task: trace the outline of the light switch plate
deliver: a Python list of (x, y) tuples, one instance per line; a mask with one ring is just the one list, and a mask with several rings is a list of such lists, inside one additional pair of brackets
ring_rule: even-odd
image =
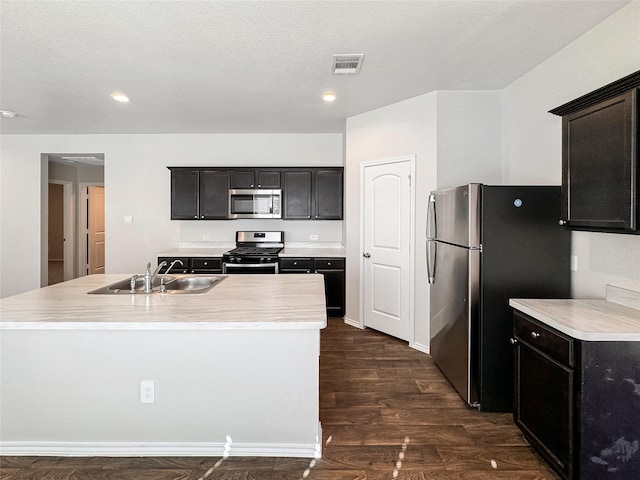
[(578, 257), (574, 255), (573, 254), (570, 258), (570, 269), (575, 272), (578, 271)]
[(132, 224), (133, 222), (133, 216), (127, 215), (128, 216), (124, 216), (124, 223), (127, 224)]

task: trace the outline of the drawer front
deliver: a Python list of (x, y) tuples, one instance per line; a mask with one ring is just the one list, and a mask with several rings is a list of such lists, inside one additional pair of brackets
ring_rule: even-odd
[(201, 258), (191, 258), (191, 271), (206, 270), (222, 270), (222, 258), (206, 257)]
[(178, 264), (180, 263), (175, 264), (170, 273), (188, 273), (189, 269), (189, 257), (158, 257), (158, 263), (159, 265), (162, 261), (166, 262), (166, 266), (162, 267), (162, 269), (158, 272), (161, 274), (165, 273), (173, 261), (177, 260), (181, 260), (183, 263), (183, 265)]
[(314, 267), (317, 269), (345, 269), (345, 258), (316, 258), (314, 262)]
[(566, 366), (573, 367), (574, 363), (573, 354), (573, 339), (556, 330), (546, 326), (528, 316), (516, 311), (514, 314), (514, 333), (516, 337)]
[(280, 270), (311, 270), (313, 266), (313, 260), (310, 258), (280, 258)]

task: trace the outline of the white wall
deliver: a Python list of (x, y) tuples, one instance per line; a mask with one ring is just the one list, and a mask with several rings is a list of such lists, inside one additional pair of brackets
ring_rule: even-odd
[(490, 184), (502, 184), (501, 143), (501, 110), (500, 93), (496, 91), (437, 91), (437, 161), (437, 189), (452, 187), (471, 182)]
[[(0, 215), (1, 221), (0, 242), (0, 298), (40, 287), (41, 223), (41, 204), (46, 203), (41, 196), (41, 153), (74, 153), (99, 152), (105, 154), (106, 222), (106, 264), (108, 273), (141, 272), (147, 261), (154, 261), (158, 252), (176, 247), (179, 241), (202, 240), (202, 234), (210, 234), (213, 241), (234, 241), (234, 231), (254, 225), (248, 221), (211, 221), (191, 222), (170, 220), (170, 172), (166, 166), (241, 166), (342, 166), (342, 134), (234, 134), (224, 135), (3, 135), (0, 147)], [(308, 239), (308, 235), (318, 233), (321, 241), (342, 241), (342, 222), (279, 222), (264, 224), (264, 228), (283, 229), (287, 239)], [(133, 215), (134, 224), (124, 224), (124, 215)]]
[(416, 155), (416, 177), (413, 183), (416, 190), (415, 235), (413, 242), (415, 250), (415, 309), (414, 346), (428, 351), (429, 339), (429, 305), (425, 250), (426, 210), (428, 195), (431, 190), (472, 182), (501, 184), (500, 135), (501, 120), (499, 92), (449, 92), (439, 91), (420, 96), (347, 119), (345, 164), (346, 176), (346, 209), (345, 226), (347, 266), (346, 318), (355, 323), (360, 323), (359, 294), (359, 275), (361, 262), (360, 215), (360, 165), (365, 162), (411, 155)]
[[(505, 182), (511, 184), (561, 184), (561, 119), (547, 111), (640, 69), (640, 1), (631, 3), (503, 90), (503, 158)], [(572, 254), (578, 256), (578, 271), (572, 274), (572, 296), (579, 298), (604, 298), (607, 283), (640, 291), (640, 235), (609, 234), (586, 232), (574, 232), (572, 236)]]

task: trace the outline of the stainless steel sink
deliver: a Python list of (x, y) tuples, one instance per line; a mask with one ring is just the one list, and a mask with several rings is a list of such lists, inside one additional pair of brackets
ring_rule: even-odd
[[(153, 292), (150, 294), (198, 294), (207, 292), (225, 278), (225, 275), (167, 275), (164, 280), (164, 285), (165, 289), (162, 292), (160, 288), (162, 277), (159, 276), (153, 280)], [(144, 294), (144, 280), (143, 276), (139, 276), (136, 280), (135, 289), (131, 291), (131, 277), (101, 288), (88, 292), (90, 294)]]

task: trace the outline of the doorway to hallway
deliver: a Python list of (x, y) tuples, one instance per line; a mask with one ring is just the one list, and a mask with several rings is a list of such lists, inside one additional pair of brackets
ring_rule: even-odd
[[(98, 273), (104, 273), (106, 267), (104, 259), (105, 235), (104, 208), (104, 154), (58, 153), (42, 154), (42, 220), (41, 285), (45, 286), (89, 274), (89, 260), (92, 259), (92, 270)], [(89, 188), (95, 188), (98, 193), (91, 210), (88, 209), (89, 202), (87, 198)], [(96, 249), (96, 254), (91, 257), (88, 234), (90, 226), (94, 227), (92, 239), (92, 251)], [(88, 219), (92, 217), (92, 224), (88, 225)]]

